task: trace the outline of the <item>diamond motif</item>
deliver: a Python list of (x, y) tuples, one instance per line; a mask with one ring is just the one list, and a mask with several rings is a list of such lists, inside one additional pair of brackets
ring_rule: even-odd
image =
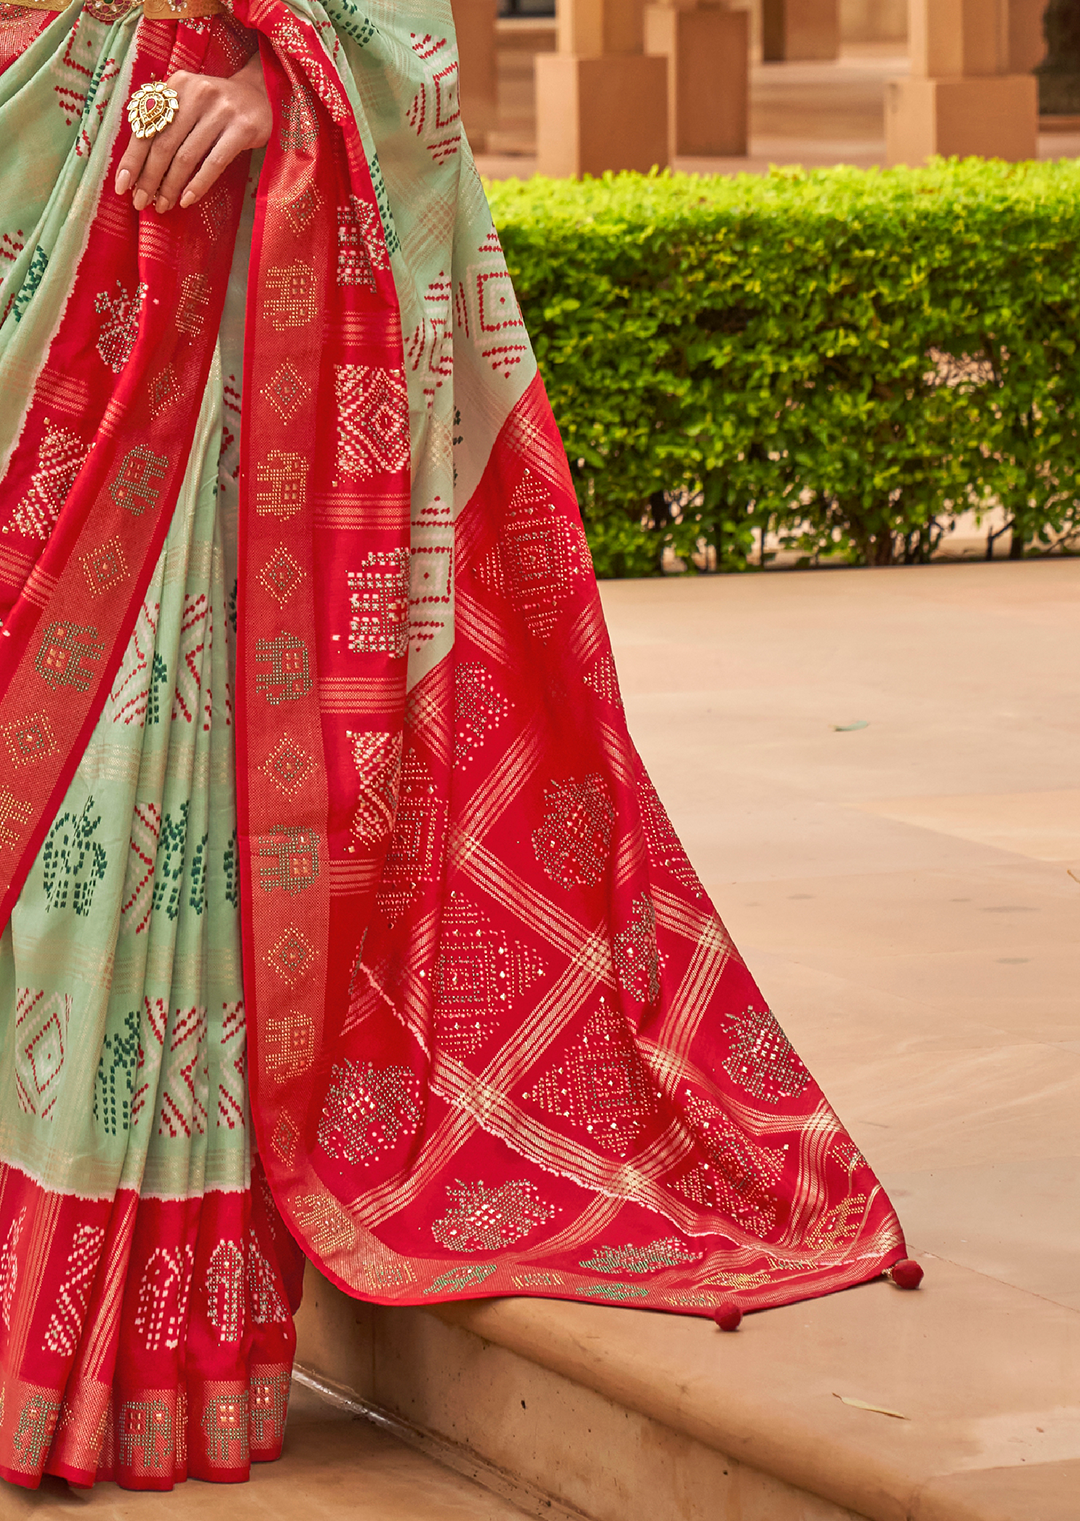
[(385, 472), (396, 472), (408, 467), (410, 456), (410, 437), (407, 387), (404, 372), (359, 364), (335, 366), (335, 393), (338, 409), (337, 469), (350, 478), (362, 478)]
[(316, 215), (322, 203), (322, 198), (312, 178), (293, 196), (282, 204), (282, 208), (297, 234), (303, 234)]
[(498, 692), (493, 674), (478, 662), (467, 662), (457, 666), (455, 673), (455, 740), (454, 763), (459, 766), (472, 757), (484, 744), (487, 738), (498, 726), (512, 706), (509, 700)]
[(778, 1210), (774, 1191), (781, 1178), (783, 1155), (751, 1138), (717, 1106), (685, 1090), (683, 1111), (699, 1152), (704, 1151), (706, 1159), (675, 1180), (674, 1189), (700, 1208), (721, 1211), (755, 1234), (764, 1235), (775, 1226)]
[(92, 595), (100, 595), (116, 586), (128, 576), (128, 569), (119, 536), (114, 536), (104, 542), (96, 549), (80, 557), (80, 562)]
[(378, 905), (390, 923), (394, 924), (412, 903), (422, 885), (435, 881), (441, 868), (448, 803), (438, 796), (429, 767), (413, 750), (404, 760), (399, 805), (377, 895)]
[(743, 1015), (734, 1016), (735, 1030), (732, 1052), (723, 1064), (728, 1075), (759, 1100), (775, 1106), (783, 1099), (795, 1098), (802, 1094), (811, 1081), (811, 1076), (771, 1012), (748, 1008)]
[(578, 1042), (571, 1047), (563, 1063), (548, 1071), (525, 1097), (543, 1109), (585, 1129), (599, 1149), (625, 1157), (649, 1119), (657, 1112), (661, 1095), (637, 1048), (626, 1020), (602, 1000), (599, 1009), (590, 1017)]
[(278, 368), (263, 389), (263, 395), (274, 407), (283, 421), (290, 422), (304, 401), (310, 394), (310, 388), (291, 361), (286, 359)]
[(434, 970), (435, 1017), (439, 1046), (457, 1059), (470, 1057), (508, 1016), (513, 1016), (515, 1004), (547, 970), (542, 960), (525, 946), (502, 935), (456, 891), (451, 893), (443, 919), (439, 953)]
[(585, 575), (590, 564), (589, 550), (580, 524), (558, 508), (549, 487), (526, 470), (508, 505), (499, 541), (476, 567), (476, 575), (483, 585), (509, 599), (515, 605), (532, 636), (543, 642), (552, 637), (576, 579)]
[(3, 726), (2, 731), (7, 742), (12, 759), (16, 767), (33, 763), (51, 754), (55, 746), (55, 739), (49, 719), (45, 713), (38, 713)]
[(594, 886), (600, 881), (607, 858), (615, 819), (615, 809), (601, 777), (594, 773), (577, 782), (573, 778), (552, 784), (545, 797), (546, 809), (542, 823), (532, 834), (534, 850), (543, 869), (556, 884), (568, 890), (577, 885)]
[(316, 763), (310, 753), (290, 738), (285, 733), (260, 768), (285, 796), (291, 797), (301, 790), (307, 780), (316, 771)]
[(544, 1200), (533, 1183), (526, 1180), (514, 1180), (490, 1188), (479, 1180), (469, 1183), (460, 1183), (446, 1190), (454, 1207), (432, 1226), (432, 1234), (440, 1245), (457, 1252), (486, 1252), (497, 1251), (515, 1242), (554, 1216), (555, 1208)]
[(285, 546), (281, 543), (258, 573), (258, 581), (282, 608), (306, 578), (306, 572)]
[(295, 926), (290, 926), (276, 943), (270, 948), (265, 957), (266, 963), (274, 969), (289, 986), (295, 985), (310, 969), (316, 960), (316, 950), (308, 938)]

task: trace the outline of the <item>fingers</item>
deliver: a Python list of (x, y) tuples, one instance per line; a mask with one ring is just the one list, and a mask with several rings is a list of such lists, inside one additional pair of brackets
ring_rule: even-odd
[(179, 108), (173, 122), (161, 132), (146, 141), (146, 150), (140, 172), (132, 178), (134, 207), (139, 212), (152, 202), (157, 203), (163, 182), (176, 155), (183, 152), (192, 170), (217, 139), (224, 121), (215, 122), (213, 106), (207, 99), (209, 81), (202, 76), (179, 72), (169, 78), (168, 84), (178, 92)]
[(236, 131), (227, 123), (223, 123), (213, 117), (200, 120), (175, 150), (153, 194), (155, 209), (162, 214), (180, 201), (183, 192), (199, 171), (212, 161), (217, 166), (206, 188), (219, 176), (239, 150), (239, 146), (230, 146)]
[(180, 206), (186, 207), (198, 201), (212, 186), (236, 156), (246, 145), (235, 131), (230, 131), (221, 137), (204, 159), (196, 174), (190, 180), (180, 196)]
[(141, 140), (133, 137), (118, 166), (116, 188), (118, 195), (132, 190), (134, 210), (141, 211), (152, 202), (160, 214), (177, 204), (187, 208), (205, 194), (237, 155), (250, 148), (261, 146), (268, 140), (273, 121), (260, 65), (257, 71), (246, 67), (230, 80), (178, 71), (167, 82), (179, 95), (179, 109), (172, 123), (153, 138)]
[(118, 195), (124, 195), (139, 178), (143, 171), (146, 159), (150, 151), (151, 141), (146, 139), (139, 139), (132, 134), (130, 141), (119, 163), (115, 184), (115, 190)]

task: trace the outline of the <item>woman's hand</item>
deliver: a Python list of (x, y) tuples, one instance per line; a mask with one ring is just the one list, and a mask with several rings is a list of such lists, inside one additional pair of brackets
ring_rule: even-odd
[(155, 136), (142, 140), (133, 135), (118, 168), (115, 189), (121, 195), (133, 188), (133, 206), (138, 212), (153, 201), (156, 211), (162, 214), (178, 203), (184, 208), (201, 199), (238, 154), (267, 144), (274, 123), (258, 52), (235, 75), (227, 79), (179, 71), (165, 81), (179, 95), (179, 108), (173, 123)]

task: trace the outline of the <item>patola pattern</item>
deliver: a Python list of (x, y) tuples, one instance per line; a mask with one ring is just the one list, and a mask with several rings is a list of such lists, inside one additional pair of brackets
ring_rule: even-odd
[[(235, 1479), (280, 1448), (297, 1265), (277, 1210), (321, 1269), (354, 1294), (392, 1304), (518, 1292), (704, 1314), (723, 1296), (755, 1309), (871, 1279), (904, 1253), (890, 1203), (772, 1017), (697, 880), (633, 748), (563, 451), (461, 125), (449, 4), (240, 0), (210, 20), (156, 20), (77, 2), (62, 15), (0, 7), (0, 142), (21, 144), (33, 119), (33, 175), (19, 150), (0, 154), (0, 746), (0, 914), (11, 923), (0, 1134), (0, 1472), (31, 1484), (44, 1471), (164, 1489), (186, 1474)], [(259, 33), (276, 125), (255, 188), (238, 161), (203, 203), (179, 214), (139, 216), (110, 190), (131, 89), (182, 68), (230, 74), (251, 54)]]

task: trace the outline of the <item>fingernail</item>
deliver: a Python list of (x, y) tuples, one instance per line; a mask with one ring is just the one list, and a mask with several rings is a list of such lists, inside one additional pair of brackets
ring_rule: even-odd
[(150, 197), (148, 193), (140, 189), (134, 191), (133, 200), (133, 206), (136, 211), (141, 211), (149, 202)]
[(163, 214), (169, 209), (170, 203), (165, 197), (158, 197), (155, 202), (155, 209), (158, 214)]
[(131, 182), (131, 177), (130, 172), (126, 169), (121, 169), (117, 176), (115, 189), (118, 195), (123, 195), (129, 187)]
[(186, 190), (181, 197), (179, 204), (183, 209), (192, 204), (195, 198), (194, 193), (189, 190)]

